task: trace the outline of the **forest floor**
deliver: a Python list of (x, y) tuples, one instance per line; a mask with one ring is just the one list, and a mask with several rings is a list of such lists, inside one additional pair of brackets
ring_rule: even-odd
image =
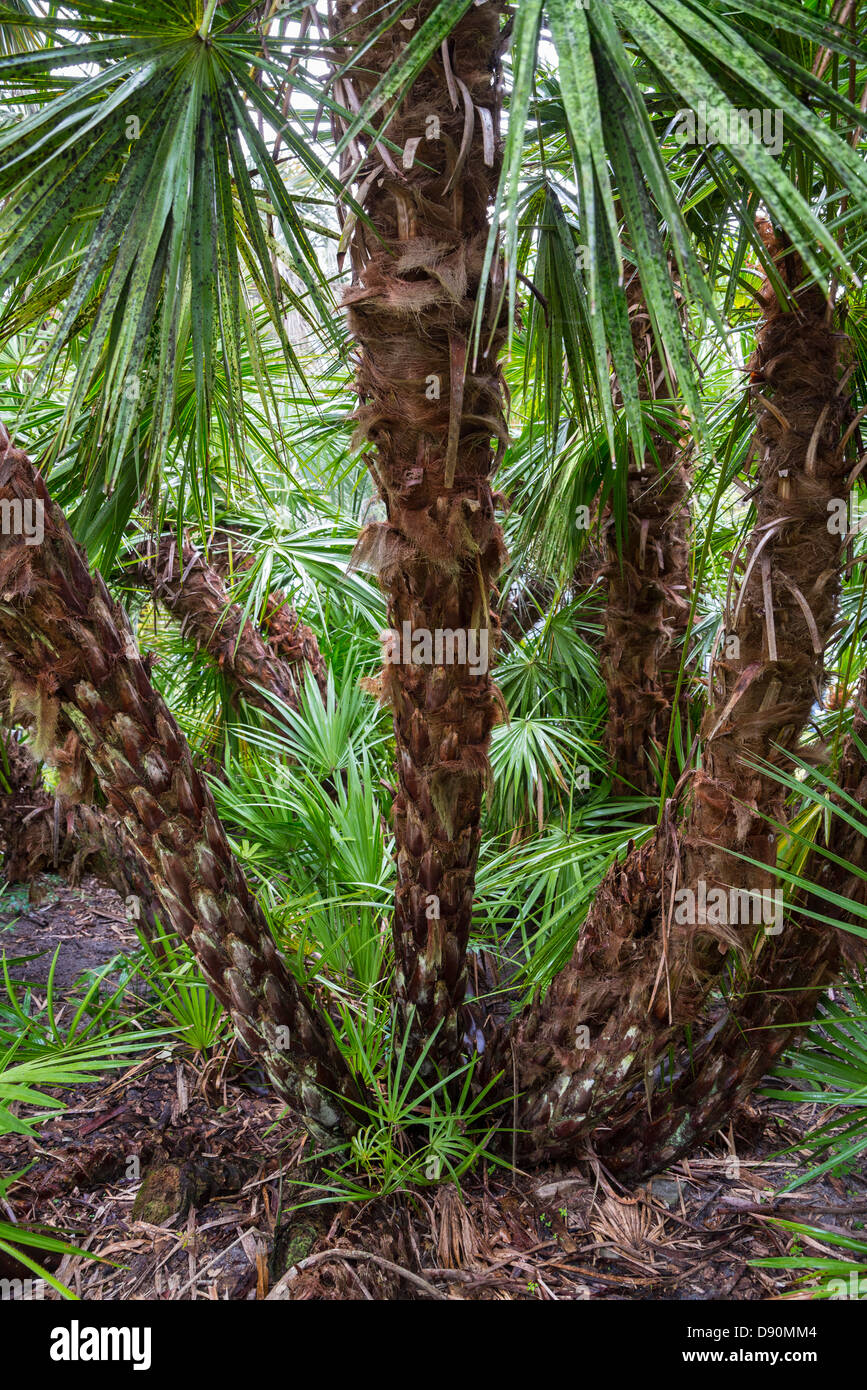
[[(239, 1060), (234, 1047), (205, 1061), (158, 1047), (126, 1071), (88, 1085), (53, 1091), (67, 1107), (40, 1126), (38, 1142), (23, 1134), (0, 1137), (0, 1176), (21, 1173), (5, 1194), (6, 1216), (23, 1226), (47, 1226), (101, 1260), (71, 1255), (46, 1264), (83, 1299), (423, 1299), (756, 1300), (792, 1296), (795, 1278), (784, 1270), (756, 1268), (753, 1260), (789, 1254), (793, 1238), (772, 1216), (858, 1236), (867, 1220), (867, 1174), (863, 1167), (844, 1176), (829, 1175), (784, 1196), (779, 1190), (799, 1171), (799, 1156), (779, 1151), (799, 1143), (817, 1119), (816, 1107), (755, 1099), (718, 1143), (631, 1193), (585, 1171), (563, 1168), (525, 1173), (485, 1166), (460, 1187), (438, 1186), (373, 1200), (304, 1206), (306, 1138), (271, 1097), (259, 1068)], [(38, 1006), (55, 949), (59, 948), (54, 981), (57, 1002), (82, 974), (137, 946), (120, 898), (89, 880), (79, 889), (45, 878), (29, 900), (27, 890), (7, 890), (0, 899), (0, 953), (34, 957), (11, 967), (11, 977), (29, 983)], [(6, 1258), (0, 1255), (0, 1278), (26, 1273)], [(801, 1236), (801, 1247), (820, 1256), (836, 1253)]]

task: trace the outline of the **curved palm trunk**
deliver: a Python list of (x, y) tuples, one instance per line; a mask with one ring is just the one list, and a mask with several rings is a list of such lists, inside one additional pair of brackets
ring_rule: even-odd
[(327, 669), (316, 637), (311, 628), (303, 623), (294, 608), (289, 604), (281, 591), (275, 590), (268, 595), (262, 620), (262, 626), (270, 646), (281, 661), (285, 662), (295, 674), (299, 687), (309, 670), (315, 680), (325, 704), (327, 697)]
[(27, 747), (5, 730), (0, 735), (5, 756), (0, 793), (0, 839), (2, 843), (3, 875), (6, 883), (30, 883), (40, 873), (64, 868), (75, 857), (76, 845), (68, 834), (58, 801), (42, 788), (38, 765)]
[[(42, 789), (38, 763), (29, 746), (19, 741), (13, 732), (1, 731), (7, 769), (0, 798), (0, 829), (4, 850), (3, 872), (7, 882), (31, 882), (40, 872), (62, 871), (74, 887), (88, 871), (115, 890), (124, 899), (136, 898), (137, 906), (129, 905), (157, 950), (160, 932), (157, 919), (160, 908), (149, 877), (126, 833), (121, 820), (110, 810), (90, 803), (93, 776), (82, 778), (80, 748), (54, 746), (42, 749), (47, 762), (61, 771), (61, 787), (66, 780), (67, 789), (51, 795)], [(22, 721), (38, 739), (40, 732), (34, 711), (18, 711), (16, 716), (10, 708), (8, 686), (0, 696), (0, 710), (7, 728)]]
[[(736, 601), (731, 601), (724, 615), (726, 643), (713, 668), (710, 705), (702, 725), (703, 761), (692, 789), (692, 809), (683, 840), (683, 882), (705, 881), (710, 889), (774, 891), (775, 875), (756, 868), (746, 858), (774, 866), (777, 839), (769, 830), (768, 818), (785, 823), (785, 789), (754, 764), (786, 765), (786, 750), (795, 748), (824, 684), (824, 652), (836, 617), (842, 540), (838, 506), (845, 508), (848, 469), (842, 443), (852, 409), (841, 378), (845, 338), (835, 332), (826, 300), (820, 288), (796, 290), (806, 274), (800, 261), (764, 222), (760, 229), (794, 299), (794, 309), (784, 313), (767, 281), (763, 289), (764, 317), (751, 366), (758, 455), (758, 489), (755, 524), (744, 559), (744, 574)], [(732, 936), (708, 923), (672, 925), (672, 945), (679, 964), (672, 976), (672, 991), (687, 1000), (719, 966), (723, 949), (743, 942), (743, 932)]]
[[(673, 909), (677, 888), (690, 888), (698, 905), (703, 880), (707, 896), (715, 889), (769, 890), (777, 842), (763, 814), (784, 822), (783, 795), (776, 783), (746, 763), (749, 758), (781, 764), (803, 728), (823, 683), (823, 651), (834, 621), (841, 539), (829, 526), (829, 502), (846, 494), (846, 467), (841, 446), (849, 407), (840, 382), (842, 338), (831, 330), (822, 293), (814, 288), (795, 294), (795, 308), (785, 313), (767, 291), (754, 368), (760, 461), (757, 513), (738, 599), (729, 620), (741, 652), (722, 659), (706, 721), (703, 765), (691, 787), (691, 806), (679, 827), (672, 807), (654, 837), (608, 874), (592, 907), (570, 963), (555, 980), (544, 1003), (519, 1021), (515, 1041), (527, 1151), (533, 1156), (568, 1151), (591, 1138), (613, 1156), (624, 1142), (638, 1164), (664, 1162), (682, 1143), (645, 1140), (658, 1111), (672, 1108), (664, 1096), (653, 1100), (665, 1077), (662, 1060), (685, 1047), (685, 1029), (698, 1020), (731, 948), (748, 962), (757, 929), (755, 912), (733, 923), (696, 912), (683, 921)], [(763, 1011), (762, 991), (794, 990), (780, 1007), (810, 1017), (816, 984), (838, 959), (835, 935), (807, 928), (758, 954), (753, 965), (759, 992), (748, 1007)], [(735, 1024), (714, 1046), (714, 1060), (692, 1085), (688, 1123), (690, 1144), (712, 1132), (726, 1103), (761, 1074), (764, 1050), (744, 1041)], [(775, 246), (783, 273), (794, 286), (803, 272), (795, 259)], [(742, 861), (739, 853), (757, 860), (759, 868)]]
[(319, 1136), (350, 1131), (353, 1124), (342, 1103), (358, 1098), (326, 1019), (284, 965), (220, 825), (210, 791), (192, 763), (187, 745), (164, 701), (150, 683), (125, 615), (112, 601), (99, 575), (91, 576), (59, 508), (52, 504), (43, 481), (24, 454), (8, 447), (0, 460), (0, 497), (19, 504), (31, 499), (44, 509), (44, 541), (33, 547), (16, 535), (0, 535), (0, 674), (16, 697), (33, 708), (48, 741), (75, 733), (113, 811), (120, 817), (155, 886), (168, 923), (193, 947), (209, 987), (230, 1013), (242, 1040), (262, 1058), (276, 1088)]
[(0, 792), (0, 830), (4, 844), (3, 872), (7, 882), (30, 882), (41, 872), (62, 870), (74, 887), (88, 871), (113, 888), (122, 898), (137, 897), (140, 920), (153, 938), (157, 935), (156, 913), (160, 910), (149, 877), (124, 834), (121, 821), (108, 810), (89, 804), (71, 804), (64, 797), (51, 795), (41, 789), (38, 765), (28, 748), (9, 736), (4, 738), (10, 767), (9, 789)]
[[(689, 611), (689, 474), (683, 462), (684, 449), (675, 413), (651, 426), (649, 444), (645, 458), (630, 457), (626, 489), (626, 529), (620, 545), (613, 516), (608, 516), (605, 527), (608, 558), (603, 572), (606, 594), (600, 663), (608, 694), (609, 712), (603, 741), (614, 766), (616, 791), (658, 795), (654, 763), (663, 764), (674, 707), (677, 678)], [(626, 289), (640, 397), (645, 401), (662, 403), (671, 395), (654, 340), (640, 280), (636, 272)], [(684, 721), (687, 705), (685, 685), (678, 703)]]
[(296, 712), (299, 708), (299, 690), (309, 668), (322, 689), (324, 666), (315, 637), (279, 595), (271, 596), (268, 608), (269, 640), (265, 640), (243, 613), (241, 606), (231, 601), (221, 575), (185, 537), (180, 551), (174, 536), (160, 539), (155, 553), (143, 553), (138, 563), (124, 571), (124, 578), (147, 585), (181, 623), (181, 627), (230, 679), (236, 695), (273, 714), (274, 706), (259, 687), (263, 687)]
[[(497, 357), (503, 332), (488, 319), (481, 335), (488, 352), (474, 367), (470, 340), (498, 167), (500, 5), (492, 2), (470, 10), (426, 67), (387, 126), (388, 139), (407, 152), (399, 169), (386, 146), (371, 143), (356, 175), (369, 225), (358, 222), (352, 244), (354, 284), (344, 297), (358, 347), (359, 432), (375, 447), (370, 464), (389, 519), (362, 532), (356, 558), (372, 563), (388, 596), (389, 622), (394, 635), (380, 690), (393, 711), (399, 785), (394, 804), (398, 881), (393, 925), (398, 998), (416, 1050), (440, 1027), (434, 1050), (446, 1060), (462, 1045), (457, 1013), (466, 989), (466, 948), (469, 935), (491, 729), (498, 716), (498, 699), (488, 668), (498, 630), (489, 599), (504, 553), (490, 486), (497, 458), (490, 439), (504, 440), (503, 392)], [(336, 85), (336, 97), (355, 110), (399, 56), (402, 28), (395, 24)], [(379, 0), (338, 0), (335, 35), (345, 31), (356, 48), (385, 17)], [(413, 22), (421, 25), (435, 7), (431, 0), (413, 6)]]
[(163, 933), (159, 921), (165, 916), (149, 873), (138, 855), (121, 819), (110, 810), (92, 805), (79, 805), (72, 808), (70, 834), (76, 849), (68, 880), (74, 885), (79, 882), (83, 873), (89, 872), (114, 889), (129, 907), (131, 898), (137, 900), (133, 919), (138, 922), (156, 952), (160, 954), (159, 936)]
[[(758, 938), (742, 990), (731, 980), (727, 1009), (706, 1040), (684, 1062), (680, 1076), (663, 1084), (649, 1116), (645, 1107), (611, 1137), (603, 1135), (596, 1151), (607, 1167), (627, 1182), (670, 1165), (718, 1129), (761, 1081), (783, 1051), (796, 1041), (798, 1030), (811, 1018), (822, 992), (840, 972), (845, 959), (864, 964), (865, 941), (845, 930), (846, 923), (862, 919), (835, 909), (815, 894), (805, 895), (782, 934)], [(857, 740), (867, 742), (867, 678), (861, 680), (852, 733), (844, 745), (838, 776), (839, 787), (867, 811), (867, 766)], [(810, 856), (804, 876), (821, 887), (857, 904), (867, 904), (867, 880), (817, 851)], [(863, 869), (867, 860), (867, 840), (841, 817), (832, 818), (827, 850), (844, 864)], [(817, 920), (836, 916), (837, 927)], [(831, 798), (848, 810), (847, 803)]]

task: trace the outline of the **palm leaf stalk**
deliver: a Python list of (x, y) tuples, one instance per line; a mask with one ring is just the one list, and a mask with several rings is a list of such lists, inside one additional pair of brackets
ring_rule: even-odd
[(105, 794), (149, 872), (169, 925), (193, 948), (209, 987), (231, 1015), (243, 1043), (262, 1058), (276, 1090), (302, 1117), (318, 1138), (350, 1132), (354, 1124), (342, 1104), (358, 1098), (328, 1019), (283, 962), (219, 822), (210, 790), (193, 765), (190, 752), (171, 713), (150, 682), (124, 612), (113, 603), (99, 574), (92, 576), (60, 510), (52, 504), (44, 482), (23, 453), (7, 445), (0, 461), (0, 497), (21, 505), (27, 499), (43, 508), (44, 541), (33, 548), (15, 534), (0, 537), (0, 673), (21, 701), (38, 710), (42, 729), (54, 728), (57, 743), (74, 732)]

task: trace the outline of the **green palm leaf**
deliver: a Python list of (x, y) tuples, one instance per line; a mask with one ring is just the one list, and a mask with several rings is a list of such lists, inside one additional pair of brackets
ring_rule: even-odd
[[(258, 127), (259, 118), (280, 131), (292, 157), (311, 179), (338, 191), (310, 142), (293, 129), (276, 102), (277, 77), (289, 82), (290, 45), (277, 37), (264, 53), (239, 4), (223, 5), (218, 28), (205, 39), (200, 35), (201, 11), (195, 3), (106, 4), (83, 2), (64, 7), (63, 30), (75, 29), (78, 42), (0, 60), (0, 77), (16, 102), (33, 109), (0, 133), (0, 195), (6, 202), (0, 229), (0, 283), (15, 293), (19, 327), (55, 314), (58, 320), (32, 392), (37, 398), (65, 368), (70, 382), (54, 455), (65, 446), (86, 401), (93, 418), (93, 444), (83, 460), (81, 482), (112, 492), (133, 443), (147, 462), (138, 491), (157, 476), (167, 454), (175, 423), (178, 371), (189, 343), (195, 364), (195, 427), (199, 466), (207, 471), (216, 376), (228, 381), (228, 425), (233, 449), (240, 459), (245, 443), (243, 355), (259, 356), (257, 338), (243, 310), (246, 283), (252, 283), (290, 370), (302, 371), (283, 324), (287, 308), (298, 309), (339, 347), (331, 292), (297, 205)], [(30, 304), (26, 288), (49, 266), (56, 287), (53, 302), (43, 279), (39, 297)], [(267, 235), (266, 220), (272, 217), (281, 236), (278, 248)], [(299, 288), (293, 291), (278, 266), (277, 252)]]

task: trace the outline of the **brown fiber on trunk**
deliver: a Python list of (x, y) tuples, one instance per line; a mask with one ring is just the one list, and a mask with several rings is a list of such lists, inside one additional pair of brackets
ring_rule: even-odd
[[(118, 818), (107, 808), (85, 803), (58, 790), (54, 795), (43, 789), (38, 762), (29, 746), (10, 727), (22, 721), (37, 738), (35, 712), (18, 711), (18, 719), (9, 707), (9, 688), (0, 698), (0, 711), (9, 730), (0, 732), (8, 766), (8, 786), (0, 794), (0, 837), (3, 853), (3, 875), (7, 882), (32, 882), (41, 872), (61, 872), (76, 887), (87, 872), (113, 888), (127, 903), (128, 909), (154, 943), (159, 935), (159, 905), (147, 872)], [(61, 779), (67, 749), (56, 747), (42, 749), (48, 765), (61, 765)], [(75, 792), (89, 794), (92, 776), (87, 787), (78, 787)], [(67, 738), (67, 745), (79, 740)]]
[(91, 873), (102, 882), (112, 887), (125, 902), (131, 920), (139, 925), (156, 952), (160, 953), (158, 938), (165, 929), (166, 917), (146, 866), (140, 858), (122, 820), (113, 812), (106, 808), (82, 804), (70, 809), (67, 815), (67, 832), (76, 848), (67, 876), (74, 887), (85, 873)]
[[(658, 781), (653, 765), (663, 765), (673, 712), (677, 678), (689, 615), (690, 553), (689, 475), (683, 461), (685, 448), (678, 414), (670, 409), (671, 390), (654, 341), (641, 283), (635, 272), (626, 290), (640, 398), (657, 406), (656, 418), (645, 417), (650, 439), (644, 457), (639, 460), (631, 452), (627, 478), (625, 535), (620, 540), (614, 518), (609, 512), (604, 528), (608, 559), (603, 572), (606, 595), (600, 664), (608, 695), (609, 712), (603, 741), (614, 766), (616, 791), (658, 796)], [(678, 703), (685, 722), (687, 703), (685, 682)]]
[(705, 1029), (706, 1041), (696, 1028), (691, 1050), (680, 1040), (673, 1082), (659, 1053), (650, 1085), (652, 1103), (643, 1084), (638, 1085), (614, 1123), (600, 1125), (592, 1137), (593, 1151), (609, 1170), (628, 1183), (666, 1167), (691, 1152), (723, 1126), (797, 1036), (798, 1029), (811, 1020), (822, 992), (840, 972), (839, 936), (835, 929), (806, 919), (803, 923), (788, 922), (779, 937), (761, 936), (744, 965), (744, 986), (729, 979), (727, 1005), (719, 1010), (719, 1018)]
[(36, 712), (47, 741), (60, 742), (68, 730), (76, 735), (108, 801), (149, 872), (167, 921), (194, 950), (208, 985), (229, 1012), (244, 1043), (262, 1058), (277, 1091), (302, 1115), (317, 1136), (349, 1132), (353, 1124), (337, 1097), (353, 1100), (357, 1094), (327, 1020), (283, 963), (219, 822), (210, 789), (194, 767), (185, 740), (161, 696), (152, 687), (124, 612), (112, 601), (99, 574), (92, 576), (59, 508), (52, 504), (43, 481), (22, 452), (9, 448), (0, 457), (0, 497), (20, 504), (31, 498), (44, 508), (44, 541), (33, 547), (16, 535), (0, 535), (0, 675), (17, 698)]
[[(315, 679), (324, 703), (327, 702), (327, 668), (315, 634), (310, 627), (304, 624), (295, 609), (280, 590), (271, 590), (266, 598), (263, 612), (259, 622), (259, 628), (276, 656), (287, 663), (295, 676), (299, 691), (309, 672)], [(254, 556), (244, 548), (245, 539), (218, 531), (215, 538), (223, 539), (225, 546), (217, 544), (211, 551), (212, 564), (225, 579), (233, 553), (236, 570), (248, 570), (254, 563)]]
[[(762, 289), (764, 315), (750, 367), (758, 453), (756, 519), (744, 557), (744, 573), (736, 596), (733, 589), (724, 614), (724, 629), (711, 675), (711, 700), (702, 725), (703, 765), (692, 785), (692, 809), (682, 841), (682, 883), (771, 892), (776, 880), (739, 856), (774, 866), (777, 840), (766, 818), (785, 823), (785, 788), (751, 764), (787, 765), (786, 751), (795, 748), (824, 685), (824, 653), (836, 618), (842, 541), (839, 507), (845, 512), (848, 468), (842, 443), (851, 415), (850, 399), (841, 380), (849, 341), (835, 331), (822, 288), (797, 289), (806, 274), (799, 258), (762, 223), (760, 229), (795, 302), (790, 312), (781, 307), (767, 280)], [(724, 946), (743, 944), (743, 934), (672, 924), (672, 951), (678, 961), (670, 988), (687, 1002), (721, 966)]]
[[(421, 73), (387, 125), (387, 137), (405, 156), (371, 140), (355, 175), (369, 224), (358, 221), (351, 241), (353, 284), (344, 297), (357, 346), (358, 434), (372, 445), (367, 461), (387, 510), (387, 522), (364, 528), (355, 557), (377, 571), (388, 599), (389, 624), (401, 644), (389, 646), (379, 694), (393, 710), (399, 783), (394, 806), (398, 882), (393, 926), (398, 998), (417, 1050), (439, 1025), (435, 1051), (448, 1060), (462, 1046), (458, 1010), (466, 990), (466, 960), (491, 730), (498, 717), (498, 697), (489, 672), (499, 626), (490, 609), (492, 586), (505, 556), (490, 481), (506, 437), (502, 381), (497, 359), (504, 333), (487, 312), (482, 329), (482, 352), (474, 365), (471, 332), (499, 167), (501, 5), (490, 3), (471, 9)], [(399, 56), (404, 32), (398, 24), (335, 84), (335, 96), (355, 111)], [(377, 0), (339, 0), (335, 28), (356, 48), (386, 16)], [(413, 6), (413, 19), (420, 27), (435, 8), (432, 0)]]
[(37, 781), (15, 779), (11, 792), (0, 794), (0, 834), (3, 844), (3, 874), (7, 883), (29, 883), (41, 873), (60, 872), (76, 887), (88, 872), (114, 889), (125, 900), (136, 899), (129, 909), (153, 941), (158, 933), (157, 914), (161, 911), (148, 874), (114, 813), (94, 805), (71, 804), (40, 789), (36, 761), (30, 758), (31, 770)]
[(279, 590), (273, 590), (267, 597), (261, 623), (269, 644), (279, 659), (285, 662), (296, 675), (296, 683), (301, 684), (306, 678), (307, 671), (313, 675), (324, 703), (327, 698), (327, 669), (319, 647), (317, 639), (311, 628), (303, 623), (294, 609)]
[[(842, 536), (829, 527), (829, 503), (847, 494), (843, 439), (850, 408), (840, 382), (844, 339), (831, 330), (821, 290), (798, 290), (791, 309), (782, 309), (766, 285), (753, 371), (759, 452), (756, 522), (747, 548), (739, 595), (729, 601), (728, 630), (738, 639), (739, 653), (728, 643), (713, 671), (712, 701), (704, 723), (704, 762), (687, 789), (691, 798), (680, 826), (671, 802), (658, 832), (606, 875), (569, 964), (555, 979), (544, 1002), (518, 1022), (514, 1045), (523, 1101), (518, 1122), (526, 1129), (525, 1152), (537, 1157), (593, 1144), (613, 1156), (626, 1134), (637, 1164), (662, 1150), (636, 1136), (655, 1114), (654, 1090), (663, 1083), (660, 1060), (683, 1049), (687, 1025), (698, 1038), (710, 1024), (694, 1026), (727, 959), (748, 965), (757, 933), (756, 899), (734, 922), (701, 919), (700, 909), (678, 920), (676, 890), (691, 889), (697, 910), (700, 891), (730, 887), (761, 893), (772, 887), (776, 839), (763, 814), (784, 822), (784, 791), (768, 777), (746, 765), (749, 758), (785, 765), (785, 750), (793, 748), (823, 685), (823, 654), (835, 616)], [(760, 991), (748, 1006), (762, 1015), (764, 991), (793, 990), (781, 1001), (771, 992), (772, 1008), (811, 1014), (815, 983), (837, 959), (837, 937), (807, 925), (801, 940), (790, 929), (764, 943), (752, 967)], [(754, 1082), (764, 1054), (738, 1039), (736, 1026), (715, 1044), (715, 1065), (703, 1071), (690, 1096), (690, 1143), (708, 1136), (722, 1111), (711, 1093), (732, 1096)], [(774, 244), (781, 271), (794, 288), (804, 274), (796, 259)], [(760, 861), (758, 869), (735, 857), (739, 852)]]
[(143, 553), (138, 563), (123, 572), (126, 579), (147, 584), (171, 614), (180, 620), (182, 633), (189, 635), (229, 678), (235, 695), (272, 714), (276, 711), (272, 701), (257, 687), (262, 687), (294, 710), (299, 710), (299, 691), (309, 665), (319, 683), (324, 669), (314, 634), (300, 622), (296, 614), (275, 596), (269, 611), (271, 630), (267, 641), (244, 614), (242, 608), (230, 599), (221, 575), (185, 537), (179, 552), (176, 537), (163, 537), (154, 551)]
[[(29, 748), (8, 726), (0, 731), (3, 758), (0, 764), (0, 847), (3, 857), (3, 876), (7, 883), (28, 882), (34, 874), (56, 866), (61, 857), (60, 826), (55, 830), (54, 799), (42, 787), (38, 765)], [(7, 702), (0, 696), (0, 708), (7, 726), (11, 725)]]
[[(606, 1166), (626, 1183), (663, 1168), (683, 1157), (722, 1126), (796, 1038), (800, 1028), (811, 1019), (823, 991), (841, 971), (844, 960), (863, 964), (866, 940), (845, 929), (848, 922), (864, 928), (864, 919), (834, 907), (814, 892), (802, 895), (780, 934), (759, 936), (739, 989), (736, 978), (726, 981), (726, 1007), (704, 1040), (696, 1040), (690, 1055), (681, 1056), (679, 1074), (664, 1081), (657, 1090), (650, 1115), (643, 1094), (631, 1119), (621, 1129), (596, 1135), (595, 1150)], [(867, 841), (861, 832), (839, 816), (833, 816), (827, 848), (843, 865), (814, 850), (802, 875), (817, 886), (862, 906), (867, 905), (867, 879), (853, 871), (867, 867)], [(852, 732), (843, 748), (837, 780), (842, 791), (867, 813), (867, 765), (856, 740), (867, 741), (867, 674), (860, 682)], [(853, 816), (852, 807), (844, 797), (832, 794), (831, 803)]]

